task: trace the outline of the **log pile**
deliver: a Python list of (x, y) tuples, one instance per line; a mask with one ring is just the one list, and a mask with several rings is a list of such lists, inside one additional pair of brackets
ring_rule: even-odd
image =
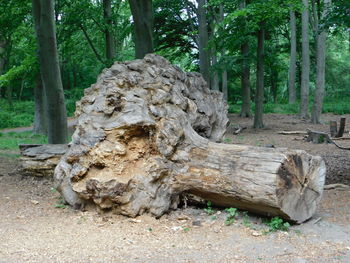
[(77, 105), (78, 124), (69, 148), (56, 167), (54, 175), (58, 189), (69, 204), (77, 208), (90, 204), (132, 217), (148, 212), (157, 217), (178, 206), (180, 197), (184, 193), (194, 194), (219, 206), (235, 207), (270, 216), (276, 215), (295, 222), (303, 222), (312, 216), (321, 198), (325, 177), (325, 165), (322, 159), (297, 150), (264, 148), (216, 143), (222, 139), (228, 123), (227, 115), (227, 106), (220, 92), (210, 91), (202, 77), (195, 73), (186, 73), (158, 55), (147, 55), (144, 59), (115, 64), (100, 75), (95, 85), (85, 91), (85, 95)]

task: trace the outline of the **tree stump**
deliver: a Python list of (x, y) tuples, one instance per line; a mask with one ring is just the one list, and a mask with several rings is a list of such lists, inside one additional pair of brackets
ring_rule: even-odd
[(303, 151), (220, 144), (228, 123), (227, 114), (227, 106), (220, 92), (210, 91), (200, 74), (183, 72), (158, 55), (147, 55), (144, 59), (115, 64), (100, 75), (95, 85), (85, 91), (85, 95), (77, 105), (78, 124), (68, 151), (62, 158), (55, 170), (55, 179), (59, 190), (68, 203), (77, 208), (92, 203), (103, 209), (111, 209), (117, 213), (133, 217), (148, 212), (157, 217), (178, 206), (180, 194), (189, 193), (211, 201), (216, 205), (239, 208), (266, 215), (277, 215), (294, 222), (303, 222), (312, 216), (321, 197), (325, 178), (325, 164), (321, 158), (310, 155)]

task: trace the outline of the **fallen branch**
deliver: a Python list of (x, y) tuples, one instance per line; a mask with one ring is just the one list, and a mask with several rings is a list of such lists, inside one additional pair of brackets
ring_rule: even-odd
[(280, 131), (276, 133), (279, 133), (277, 134), (286, 135), (307, 135), (307, 132), (303, 131)]

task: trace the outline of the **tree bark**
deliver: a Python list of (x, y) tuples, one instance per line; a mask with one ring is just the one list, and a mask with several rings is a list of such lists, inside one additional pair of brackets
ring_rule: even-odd
[(290, 30), (291, 34), (290, 43), (290, 54), (289, 75), (288, 89), (289, 93), (289, 104), (293, 104), (296, 103), (296, 89), (295, 85), (296, 79), (296, 63), (297, 53), (296, 26), (296, 21), (295, 12), (292, 10), (290, 10)]
[(6, 59), (6, 51), (7, 43), (6, 39), (2, 38), (1, 33), (0, 35), (0, 74), (1, 76), (4, 72)]
[[(223, 68), (221, 78), (222, 76), (222, 85), (221, 89), (223, 93), (225, 101), (229, 100), (228, 99), (228, 87), (227, 70), (225, 65)], [(220, 7), (220, 22), (222, 22), (223, 21), (225, 17), (224, 10), (224, 4), (221, 4)], [(221, 60), (224, 61), (225, 59), (226, 51), (225, 53), (225, 48), (222, 48), (221, 53)]]
[(257, 55), (257, 75), (256, 79), (257, 79), (255, 99), (255, 105), (254, 124), (254, 128), (260, 129), (259, 128), (264, 128), (263, 119), (263, 111), (264, 89), (264, 51), (265, 29), (265, 24), (264, 22), (260, 22), (260, 27), (257, 36), (258, 36)]
[(241, 45), (242, 66), (241, 77), (242, 102), (242, 105), (240, 115), (240, 117), (252, 117), (251, 106), (251, 100), (250, 79), (250, 72), (249, 51), (249, 44), (250, 43), (246, 42)]
[(134, 28), (135, 50), (135, 58), (142, 58), (149, 53), (153, 53), (154, 48), (153, 43), (153, 26), (154, 20), (153, 7), (152, 0), (129, 0), (129, 4), (131, 9), (132, 14), (134, 23)]
[[(324, 24), (321, 25), (317, 22), (316, 29), (316, 87), (313, 108), (312, 113), (312, 117), (311, 119), (312, 123), (317, 124), (321, 123), (321, 117), (322, 111), (323, 101), (325, 94), (325, 78), (326, 56), (326, 48), (327, 30)], [(324, 20), (327, 16), (329, 12), (331, 1), (329, 0), (324, 0), (324, 9), (321, 16), (321, 19)]]
[(85, 91), (85, 95), (77, 105), (78, 125), (68, 151), (61, 159), (55, 170), (55, 179), (59, 190), (67, 202), (73, 206), (78, 207), (91, 203), (103, 209), (112, 210), (117, 213), (133, 217), (148, 212), (157, 217), (178, 206), (180, 195), (190, 193), (221, 206), (235, 207), (257, 213), (271, 216), (276, 215), (292, 221), (303, 222), (312, 216), (321, 197), (325, 176), (325, 165), (321, 157), (314, 157), (303, 151), (214, 143), (222, 138), (227, 126), (227, 107), (220, 92), (210, 90), (199, 74), (185, 73), (161, 57), (151, 54), (140, 60), (115, 64), (101, 74), (95, 85)]
[(309, 112), (308, 108), (309, 104), (309, 87), (310, 67), (310, 63), (309, 32), (309, 5), (308, 0), (302, 0), (303, 4), (302, 19), (302, 50), (301, 81), (301, 93), (300, 114), (300, 118), (309, 118)]
[(34, 87), (34, 93), (35, 111), (34, 116), (33, 133), (36, 134), (42, 134), (47, 135), (48, 131), (48, 127), (47, 112), (46, 113), (47, 105), (45, 93), (45, 90), (43, 86), (41, 77), (40, 73), (38, 73), (36, 79), (36, 83)]
[(216, 48), (213, 48), (212, 51), (212, 79), (211, 84), (212, 82), (211, 89), (214, 90), (219, 90), (219, 73), (216, 67), (218, 63), (216, 51)]
[(42, 80), (47, 100), (48, 128), (48, 141), (53, 144), (66, 143), (68, 138), (67, 127), (67, 118), (62, 84), (60, 72), (59, 63), (56, 40), (54, 18), (54, 7), (53, 1), (43, 0), (33, 0), (33, 15), (35, 28), (39, 49), (39, 61)]
[(274, 103), (277, 103), (278, 84), (278, 71), (272, 65), (270, 75), (271, 91)]
[(225, 68), (222, 73), (222, 90), (224, 97), (225, 101), (229, 100), (228, 99), (228, 86), (227, 71)]
[(105, 23), (105, 40), (106, 54), (106, 58), (109, 63), (112, 63), (115, 55), (115, 46), (113, 30), (112, 11), (112, 0), (103, 0), (103, 12)]
[(205, 9), (206, 0), (197, 0), (198, 4), (197, 17), (198, 15), (198, 26), (199, 26), (198, 30), (199, 38), (198, 36), (199, 42), (199, 56), (200, 72), (205, 80), (206, 80), (209, 86), (210, 86), (210, 73), (209, 71), (210, 67), (210, 63), (208, 47), (208, 31), (206, 13), (206, 7)]

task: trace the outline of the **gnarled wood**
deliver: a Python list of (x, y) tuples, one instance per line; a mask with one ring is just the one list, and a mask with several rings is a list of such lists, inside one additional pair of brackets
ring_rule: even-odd
[(93, 203), (104, 209), (111, 209), (118, 213), (132, 217), (147, 212), (158, 217), (178, 205), (181, 193), (190, 193), (204, 198), (218, 205), (236, 207), (263, 214), (278, 215), (293, 221), (302, 222), (311, 217), (314, 212), (322, 194), (325, 175), (325, 166), (321, 157), (314, 157), (302, 151), (297, 151), (222, 144), (215, 142), (221, 140), (227, 127), (227, 107), (220, 92), (210, 91), (202, 77), (195, 73), (185, 73), (161, 57), (154, 55), (147, 55), (144, 59), (114, 64), (111, 68), (104, 71), (93, 86), (85, 91), (85, 95), (77, 105), (78, 124), (68, 151), (63, 157), (56, 168), (55, 173), (58, 189), (68, 203), (78, 208), (88, 203)]

